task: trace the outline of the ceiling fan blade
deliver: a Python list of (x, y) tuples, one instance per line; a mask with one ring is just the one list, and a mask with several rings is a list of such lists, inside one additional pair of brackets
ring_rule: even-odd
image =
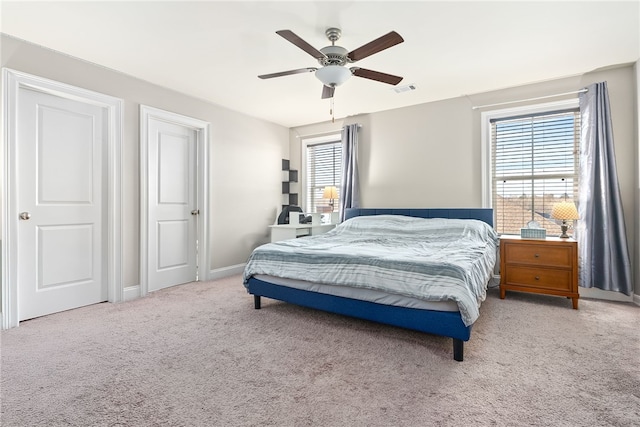
[(322, 99), (333, 98), (335, 90), (335, 87), (334, 87), (323, 85), (322, 98)]
[(351, 70), (353, 75), (359, 77), (370, 79), (393, 85), (397, 85), (401, 80), (402, 82), (403, 77), (388, 74), (376, 71), (355, 67), (351, 68)]
[(354, 62), (362, 59), (398, 44), (403, 42), (404, 40), (399, 34), (392, 30), (391, 32), (372, 41), (352, 51), (347, 55), (350, 60)]
[(280, 72), (269, 74), (259, 75), (258, 77), (262, 79), (267, 79), (271, 78), (284, 76), (296, 74), (309, 72), (313, 72), (317, 70), (317, 68), (302, 68), (300, 69), (292, 70)]
[(280, 30), (275, 32), (276, 33), (317, 59), (321, 59), (326, 57), (326, 55), (315, 48), (294, 33), (289, 30)]

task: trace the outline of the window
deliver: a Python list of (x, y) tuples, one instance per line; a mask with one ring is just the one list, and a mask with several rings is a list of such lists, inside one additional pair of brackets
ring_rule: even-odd
[[(339, 210), (339, 197), (341, 174), (342, 148), (341, 136), (338, 134), (322, 138), (316, 138), (304, 141), (304, 181), (305, 212), (311, 213), (316, 212), (325, 213)], [(324, 198), (324, 191), (326, 187), (335, 187), (337, 192), (335, 199), (330, 199)]]
[(550, 217), (554, 205), (561, 201), (573, 201), (577, 199), (579, 163), (580, 118), (578, 108), (575, 106), (570, 108), (525, 113), (521, 110), (509, 112), (505, 111), (493, 117), (488, 113), (488, 131), (489, 129), (491, 175), (490, 182), (491, 190), (490, 195), (495, 217), (495, 228), (499, 234), (520, 234), (520, 228), (525, 227), (529, 221), (535, 221), (552, 236), (561, 234), (559, 222)]

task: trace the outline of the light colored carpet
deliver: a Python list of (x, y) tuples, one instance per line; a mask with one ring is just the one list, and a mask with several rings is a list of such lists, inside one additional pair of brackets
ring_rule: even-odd
[(253, 310), (253, 298), (245, 292), (239, 276), (211, 282), (188, 284), (153, 293), (145, 298), (120, 304), (100, 304), (23, 322), (18, 328), (2, 332), (1, 376), (2, 426), (231, 426), (260, 425), (293, 426), (419, 426), (438, 425), (631, 426), (640, 424), (640, 308), (634, 305), (581, 299), (579, 311), (573, 310), (569, 299), (511, 292), (501, 301), (497, 289), (491, 289), (465, 350), (465, 362), (452, 361), (452, 340), (316, 311), (266, 299), (261, 310)]

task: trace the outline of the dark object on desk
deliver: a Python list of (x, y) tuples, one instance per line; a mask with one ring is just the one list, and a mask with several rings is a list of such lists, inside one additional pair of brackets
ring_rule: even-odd
[(289, 217), (290, 213), (295, 212), (299, 212), (299, 223), (304, 224), (311, 223), (313, 217), (309, 216), (305, 216), (302, 212), (302, 210), (299, 206), (293, 205), (286, 206), (278, 217), (278, 224), (289, 224)]

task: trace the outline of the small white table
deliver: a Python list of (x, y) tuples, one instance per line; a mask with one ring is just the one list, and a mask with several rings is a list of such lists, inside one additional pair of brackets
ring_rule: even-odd
[(303, 224), (289, 225), (291, 224), (283, 224), (281, 225), (272, 225), (268, 227), (271, 229), (271, 242), (277, 242), (277, 241), (325, 233), (334, 228), (337, 224), (323, 224), (319, 225)]

